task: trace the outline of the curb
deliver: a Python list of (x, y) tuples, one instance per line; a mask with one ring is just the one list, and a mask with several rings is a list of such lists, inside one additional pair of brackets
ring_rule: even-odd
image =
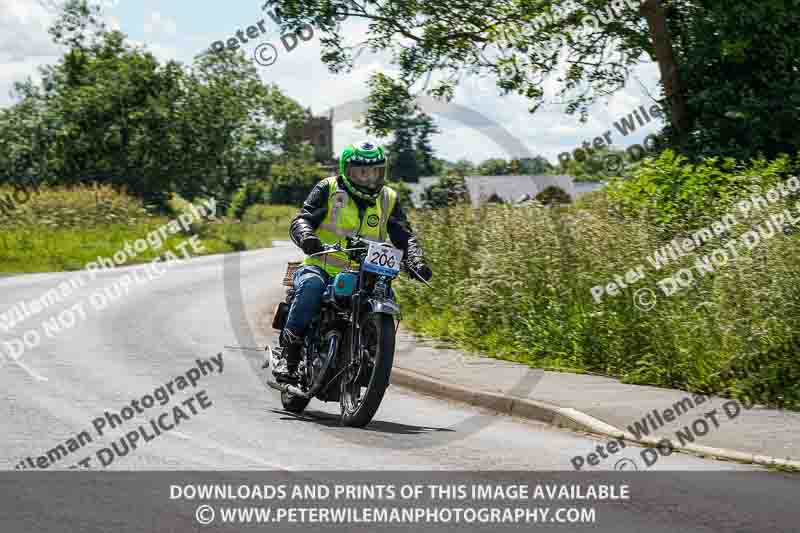
[[(655, 436), (638, 439), (629, 433), (580, 411), (537, 400), (525, 399), (502, 394), (476, 390), (440, 380), (415, 371), (395, 366), (391, 375), (391, 384), (433, 396), (458, 401), (510, 415), (546, 423), (554, 426), (618, 439), (648, 447), (655, 447), (663, 439)], [(674, 446), (673, 450), (690, 454), (742, 463), (791, 469), (800, 471), (800, 461), (779, 458), (729, 449), (690, 444), (682, 446)]]

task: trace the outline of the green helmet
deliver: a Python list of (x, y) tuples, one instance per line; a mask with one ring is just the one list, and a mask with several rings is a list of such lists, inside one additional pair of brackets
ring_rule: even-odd
[[(344, 184), (349, 193), (362, 199), (372, 202), (376, 200), (384, 185), (386, 173), (386, 156), (383, 148), (375, 142), (364, 141), (353, 145), (349, 145), (342, 152), (339, 163), (341, 176)], [(373, 168), (378, 169), (368, 173), (362, 169)]]

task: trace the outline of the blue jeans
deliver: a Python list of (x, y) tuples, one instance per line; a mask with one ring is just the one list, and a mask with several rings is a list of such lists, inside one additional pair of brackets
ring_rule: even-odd
[(295, 295), (291, 305), (286, 324), (286, 329), (290, 330), (293, 334), (302, 337), (309, 325), (319, 312), (321, 307), (323, 293), (330, 282), (330, 275), (321, 268), (316, 266), (306, 265), (299, 268), (295, 273), (293, 278)]
[[(289, 330), (294, 336), (302, 338), (311, 322), (318, 314), (321, 308), (322, 298), (326, 288), (331, 282), (331, 276), (320, 267), (307, 265), (299, 268), (293, 276), (295, 295), (288, 314), (285, 330)], [(390, 297), (394, 301), (395, 295), (393, 288), (389, 292)]]

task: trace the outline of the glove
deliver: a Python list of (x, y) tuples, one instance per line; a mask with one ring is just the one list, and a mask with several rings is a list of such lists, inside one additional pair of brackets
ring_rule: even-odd
[(311, 255), (320, 252), (324, 250), (322, 243), (318, 236), (312, 235), (307, 237), (302, 241), (301, 246), (302, 251), (307, 255)]
[(417, 261), (412, 264), (411, 268), (418, 274), (420, 278), (424, 279), (426, 282), (430, 281), (433, 275), (432, 271), (423, 261)]

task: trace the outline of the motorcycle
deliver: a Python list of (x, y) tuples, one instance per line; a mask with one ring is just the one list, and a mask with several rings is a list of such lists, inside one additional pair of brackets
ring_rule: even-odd
[[(281, 403), (288, 412), (301, 413), (313, 398), (326, 402), (339, 402), (341, 407), (341, 424), (350, 427), (364, 427), (372, 420), (380, 405), (390, 381), (393, 364), (397, 328), (402, 316), (390, 285), (403, 268), (429, 286), (426, 281), (403, 261), (403, 252), (389, 244), (348, 237), (344, 248), (337, 243), (312, 256), (322, 256), (336, 252), (346, 252), (351, 265), (333, 278), (323, 294), (321, 311), (309, 327), (305, 336), (298, 368), (301, 379), (298, 385), (280, 384), (269, 378), (268, 385), (281, 392)], [(273, 320), (273, 329), (283, 330), (295, 290), (290, 287)], [(265, 367), (277, 368), (286, 362), (281, 351), (268, 346), (268, 360)], [(291, 272), (287, 272), (287, 279), (291, 278)]]

